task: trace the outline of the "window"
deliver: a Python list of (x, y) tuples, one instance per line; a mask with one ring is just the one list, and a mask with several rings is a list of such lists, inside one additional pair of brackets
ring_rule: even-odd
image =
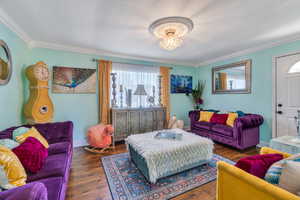
[(297, 62), (290, 68), (288, 73), (299, 73), (300, 71), (300, 61)]
[[(121, 98), (120, 87), (123, 87), (123, 107), (127, 107), (126, 100), (126, 90), (132, 90), (132, 107), (139, 107), (140, 103), (139, 101), (140, 97), (136, 95), (133, 95), (136, 89), (138, 84), (143, 84), (145, 89), (147, 96), (141, 96), (141, 105), (144, 107), (149, 107), (150, 105), (147, 100), (149, 96), (153, 96), (153, 89), (154, 87), (155, 105), (159, 104), (158, 103), (158, 85), (159, 67), (154, 67), (141, 65), (137, 65), (120, 63), (112, 63), (112, 72), (117, 74), (116, 77), (116, 94), (117, 106), (121, 106)], [(112, 94), (111, 97), (112, 100)]]

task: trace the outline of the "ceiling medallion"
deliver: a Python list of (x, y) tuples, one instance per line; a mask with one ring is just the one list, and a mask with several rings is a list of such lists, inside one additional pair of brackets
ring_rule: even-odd
[(173, 50), (177, 48), (182, 45), (184, 36), (188, 33), (193, 29), (193, 23), (191, 19), (184, 17), (179, 17), (175, 16), (177, 17), (168, 17), (159, 19), (153, 22), (149, 27), (149, 31), (161, 41), (159, 43), (161, 48), (168, 50)]

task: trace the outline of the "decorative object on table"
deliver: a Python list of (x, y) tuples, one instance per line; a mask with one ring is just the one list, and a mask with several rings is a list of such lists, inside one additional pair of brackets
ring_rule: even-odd
[(171, 78), (171, 93), (191, 93), (192, 91), (192, 76), (174, 75), (172, 73)]
[(249, 147), (255, 146), (259, 143), (260, 125), (263, 125), (264, 119), (261, 115), (253, 114), (247, 114), (242, 117), (238, 117), (235, 121), (234, 126), (232, 127), (226, 125), (213, 123), (209, 121), (199, 121), (200, 118), (202, 118), (199, 110), (194, 110), (189, 112), (189, 115), (191, 127), (191, 132), (201, 136), (210, 138), (215, 141), (226, 144), (232, 146), (241, 150), (245, 149)]
[(170, 119), (168, 125), (168, 129), (172, 129), (176, 128), (183, 129), (184, 127), (184, 121), (182, 120), (177, 120), (177, 119), (176, 115), (173, 115)]
[(300, 143), (294, 141), (297, 141), (298, 136), (280, 136), (282, 137), (272, 138), (270, 142), (270, 146), (273, 150), (274, 149), (285, 152), (292, 154), (300, 153)]
[(141, 108), (142, 106), (142, 96), (146, 96), (147, 94), (146, 92), (143, 84), (138, 84), (136, 90), (135, 89), (134, 95), (138, 95), (139, 97), (139, 102)]
[(112, 82), (112, 96), (111, 105), (112, 107), (116, 107), (117, 106), (116, 93), (116, 77), (117, 73), (111, 73), (110, 76), (111, 74)]
[(182, 134), (182, 139), (173, 141), (163, 140), (158, 140), (153, 137), (157, 134), (157, 131), (140, 134), (131, 135), (127, 137), (126, 141), (132, 160), (142, 172), (147, 180), (152, 183), (156, 183), (157, 180), (164, 177), (172, 175), (197, 166), (208, 163), (212, 157), (213, 153), (213, 144), (212, 140), (190, 133), (180, 129), (172, 129), (171, 131), (175, 133)]
[(149, 27), (149, 31), (156, 37), (160, 40), (159, 45), (160, 43), (160, 47), (166, 50), (170, 51), (175, 49), (182, 45), (184, 36), (191, 31), (192, 31), (193, 27), (193, 23), (191, 19), (184, 17), (175, 16), (171, 17), (167, 17), (159, 19), (153, 22)]
[(9, 47), (8, 46), (3, 40), (0, 40), (0, 85), (4, 85), (8, 83), (11, 77), (12, 73), (12, 67), (13, 67), (12, 63), (12, 59)]
[(155, 105), (155, 100), (153, 96), (148, 96), (147, 99), (148, 104), (149, 102), (150, 107), (156, 106)]
[(149, 183), (144, 177), (141, 172), (131, 160), (129, 153), (123, 153), (101, 157), (103, 167), (107, 178), (109, 187), (111, 191), (113, 199), (128, 199), (132, 200), (149, 199), (157, 199), (161, 200), (166, 199), (170, 199), (174, 197), (196, 188), (200, 188), (205, 184), (215, 180), (217, 174), (216, 163), (219, 161), (224, 161), (232, 165), (235, 163), (221, 156), (214, 154), (208, 164), (199, 166), (159, 180), (154, 184)]
[(112, 108), (111, 111), (112, 120), (112, 124), (115, 130), (114, 133), (114, 137), (115, 141), (124, 141), (124, 139), (130, 135), (135, 134), (143, 133), (157, 130), (161, 130), (165, 128), (166, 122), (166, 109), (163, 107), (156, 107), (138, 108), (132, 107), (134, 108)]
[(162, 96), (161, 98), (162, 93), (161, 88), (162, 90), (162, 85), (161, 84), (162, 80), (162, 76), (160, 74), (158, 77), (158, 106), (162, 106), (160, 107), (164, 106), (162, 104)]
[(76, 68), (68, 67), (54, 66), (53, 69), (53, 73), (52, 92), (55, 93), (69, 93), (73, 94), (80, 93), (96, 93), (96, 88), (97, 80), (96, 69), (92, 69)]
[(200, 109), (200, 107), (203, 103), (203, 99), (202, 98), (203, 92), (205, 88), (206, 83), (205, 81), (201, 81), (199, 80), (195, 88), (196, 89), (192, 89), (191, 92), (187, 92), (186, 95), (189, 96), (191, 95), (193, 103), (194, 103), (194, 106), (196, 110)]
[(37, 63), (26, 68), (25, 74), (29, 82), (30, 95), (28, 100), (24, 107), (24, 114), (26, 119), (28, 123), (44, 123), (51, 122), (53, 118), (54, 108), (53, 104), (49, 96), (48, 92), (49, 88), (48, 85), (49, 75), (48, 66), (43, 62), (37, 62)]
[(132, 89), (127, 89), (125, 90), (126, 94), (126, 103), (127, 107), (131, 107), (132, 105)]
[(120, 106), (122, 109), (123, 105), (123, 93), (124, 89), (123, 91), (123, 85), (120, 85)]
[(181, 140), (182, 139), (182, 135), (181, 133), (177, 133), (173, 132), (171, 130), (169, 131), (159, 131), (154, 137), (154, 138), (159, 139), (177, 140)]
[(87, 133), (88, 143), (89, 141), (89, 146), (85, 147), (84, 149), (91, 152), (96, 153), (102, 153), (110, 149), (114, 149), (115, 148), (114, 133), (114, 129), (112, 125), (106, 125), (100, 124), (89, 128)]
[(252, 63), (251, 60), (245, 60), (238, 62), (219, 66), (212, 68), (212, 93), (215, 94), (230, 94), (247, 93), (251, 93), (251, 67)]

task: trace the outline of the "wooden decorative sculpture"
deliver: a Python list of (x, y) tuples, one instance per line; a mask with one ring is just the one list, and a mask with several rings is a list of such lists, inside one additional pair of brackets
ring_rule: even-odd
[(27, 121), (32, 124), (35, 123), (44, 123), (51, 122), (53, 118), (53, 114), (54, 110), (52, 102), (48, 94), (49, 86), (48, 88), (49, 72), (47, 65), (43, 62), (39, 62), (26, 68), (26, 76), (29, 81), (30, 96), (24, 108), (24, 114)]

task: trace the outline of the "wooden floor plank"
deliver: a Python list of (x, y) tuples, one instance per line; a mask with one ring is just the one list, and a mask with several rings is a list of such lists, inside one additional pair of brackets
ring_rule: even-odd
[[(111, 155), (126, 152), (126, 147), (123, 143), (116, 146), (115, 151), (108, 152), (104, 154), (94, 154), (86, 151), (82, 148), (75, 148), (74, 151), (73, 160), (70, 175), (66, 200), (76, 200), (80, 199), (85, 200), (112, 200), (109, 188), (107, 182), (105, 173), (100, 160), (101, 156)], [(194, 200), (204, 199), (207, 200), (215, 200), (216, 190), (216, 182), (214, 181), (194, 189), (176, 197), (172, 200), (187, 200), (185, 199)], [(236, 161), (243, 157), (251, 155), (257, 154), (258, 152), (256, 148), (251, 148), (244, 151), (239, 151), (230, 147), (219, 144), (215, 144), (214, 152), (222, 156), (232, 160)]]

